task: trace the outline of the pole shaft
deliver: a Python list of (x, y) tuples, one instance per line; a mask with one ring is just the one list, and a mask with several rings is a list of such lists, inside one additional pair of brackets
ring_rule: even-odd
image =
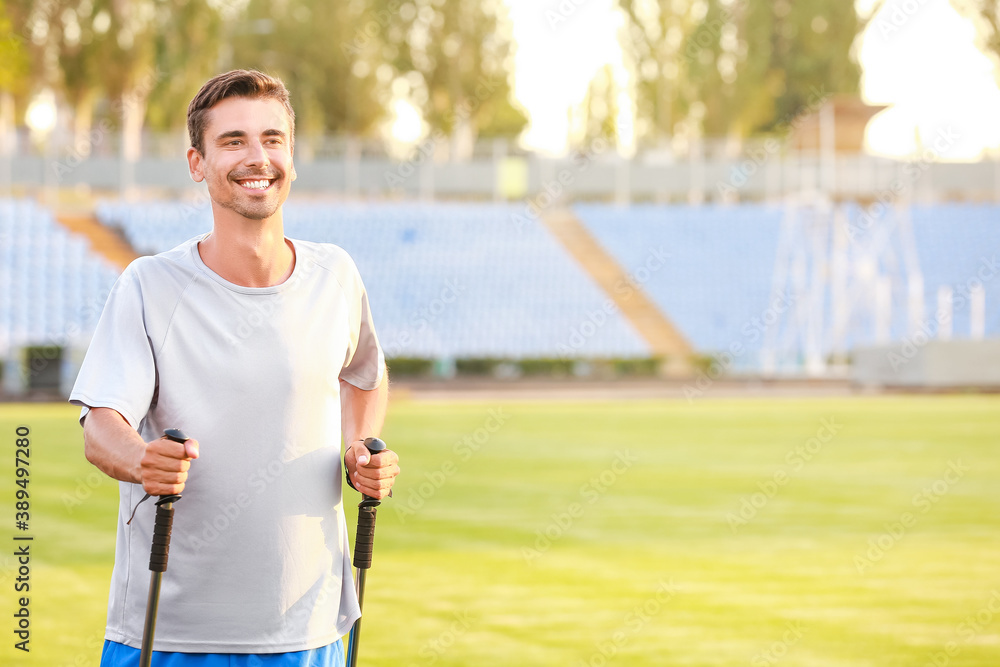
[[(358, 648), (362, 618), (358, 618), (353, 625), (348, 638), (347, 667), (356, 667), (357, 663)], [(363, 599), (365, 588), (367, 570), (362, 568), (358, 568), (355, 585), (359, 603), (359, 611), (363, 606)]]
[(159, 597), (162, 572), (155, 571), (151, 573), (149, 591), (146, 609), (146, 614), (143, 635), (143, 643), (141, 648), (140, 661), (140, 667), (150, 667), (152, 650), (152, 639), (154, 635)]

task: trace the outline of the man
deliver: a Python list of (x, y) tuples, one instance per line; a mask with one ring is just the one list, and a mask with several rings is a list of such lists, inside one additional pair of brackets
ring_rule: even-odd
[[(153, 496), (184, 493), (175, 513), (169, 570), (163, 575), (153, 663), (161, 667), (200, 665), (342, 665), (342, 639), (360, 614), (352, 582), (341, 490), (341, 435), (347, 444), (344, 462), (349, 484), (371, 497), (386, 497), (399, 470), (392, 450), (370, 456), (361, 441), (380, 432), (386, 411), (388, 381), (365, 290), (352, 259), (337, 246), (286, 239), (281, 212), (295, 174), (293, 163), (294, 114), (283, 82), (256, 71), (236, 70), (208, 81), (188, 106), (189, 170), (195, 182), (206, 181), (214, 215), (213, 231), (159, 255), (137, 259), (122, 274), (111, 293), (70, 399), (81, 407), (86, 456), (98, 468), (121, 482), (118, 532), (102, 666), (138, 664), (146, 600), (154, 503), (138, 504), (145, 492)], [(179, 444), (160, 436), (167, 427), (178, 427), (193, 438)]]

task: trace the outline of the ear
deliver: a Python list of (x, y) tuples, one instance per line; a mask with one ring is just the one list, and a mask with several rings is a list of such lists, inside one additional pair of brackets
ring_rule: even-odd
[(187, 151), (186, 155), (188, 162), (190, 176), (194, 182), (201, 182), (205, 180), (203, 168), (204, 158), (200, 152), (192, 146)]
[(292, 181), (296, 180), (297, 176), (294, 164), (294, 143), (290, 148), (290, 167), (289, 172), (290, 180)]

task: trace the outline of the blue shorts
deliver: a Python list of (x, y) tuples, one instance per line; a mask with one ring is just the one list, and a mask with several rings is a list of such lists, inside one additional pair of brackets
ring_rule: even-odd
[[(342, 639), (334, 643), (317, 649), (285, 653), (261, 654), (188, 653), (153, 651), (151, 663), (152, 667), (345, 667), (345, 658)], [(105, 640), (102, 652), (101, 667), (130, 667), (139, 665), (141, 650), (118, 643)]]

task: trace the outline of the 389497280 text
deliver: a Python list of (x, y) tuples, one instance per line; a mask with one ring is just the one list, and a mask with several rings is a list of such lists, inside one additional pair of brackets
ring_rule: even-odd
[(15, 605), (14, 624), (15, 648), (26, 652), (30, 652), (30, 613), (29, 609), (30, 577), (30, 544), (33, 539), (28, 533), (30, 525), (30, 428), (26, 426), (18, 426), (15, 430), (15, 443), (14, 492), (15, 498), (14, 525), (18, 532), (14, 537), (14, 553), (17, 570), (14, 580)]

